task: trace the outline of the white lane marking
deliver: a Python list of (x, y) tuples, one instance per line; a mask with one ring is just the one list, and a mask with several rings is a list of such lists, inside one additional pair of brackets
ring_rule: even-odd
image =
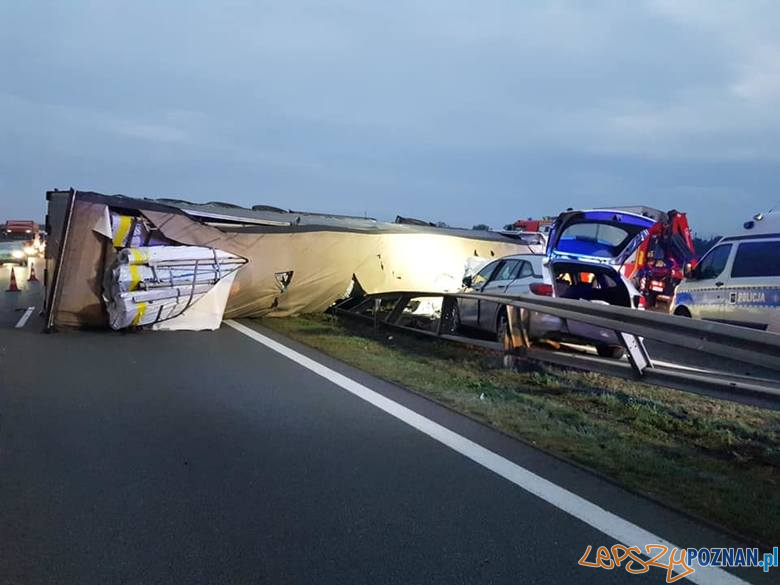
[[(225, 323), (236, 330), (389, 414), (545, 501), (625, 545), (662, 544), (670, 549), (681, 548), (561, 487), (400, 404), (393, 401), (373, 390), (262, 334), (233, 320), (226, 320)], [(695, 566), (695, 573), (686, 578), (699, 585), (727, 585), (746, 584), (747, 582), (719, 568)]]
[(29, 306), (25, 311), (16, 324), (14, 328), (20, 328), (24, 327), (29, 319), (35, 308), (34, 306)]

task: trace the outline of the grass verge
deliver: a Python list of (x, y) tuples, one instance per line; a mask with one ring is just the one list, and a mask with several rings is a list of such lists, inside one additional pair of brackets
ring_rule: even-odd
[(547, 368), (528, 374), (501, 369), (500, 357), (493, 353), (395, 331), (376, 330), (366, 325), (322, 315), (262, 320), (263, 325), (385, 380), (402, 385), (552, 453), (592, 469), (629, 488), (768, 546), (780, 541), (780, 413), (595, 374)]

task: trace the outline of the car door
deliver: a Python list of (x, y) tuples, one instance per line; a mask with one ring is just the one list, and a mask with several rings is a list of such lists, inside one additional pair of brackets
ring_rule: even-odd
[(690, 305), (697, 318), (718, 321), (723, 320), (727, 299), (726, 276), (725, 271), (732, 253), (733, 244), (719, 244), (709, 251), (699, 263), (693, 273), (686, 290), (691, 297)]
[[(460, 298), (457, 303), (459, 316), (460, 324), (467, 327), (478, 327), (479, 307), (478, 298), (472, 298), (466, 299)], [(500, 267), (503, 262), (502, 260), (496, 260), (487, 264), (476, 274), (471, 279), (470, 285), (464, 288), (463, 292), (470, 293), (480, 293), (495, 271)]]
[[(481, 293), (487, 295), (500, 295), (505, 294), (507, 288), (511, 283), (516, 272), (519, 268), (520, 261), (513, 259), (503, 261), (482, 289)], [(500, 305), (495, 302), (480, 300), (479, 303), (478, 327), (487, 332), (494, 332), (496, 327), (497, 313)]]
[(724, 289), (724, 295), (727, 299), (722, 321), (732, 324), (765, 330), (774, 322), (780, 323), (780, 239), (767, 239), (755, 241), (743, 241), (738, 243)]

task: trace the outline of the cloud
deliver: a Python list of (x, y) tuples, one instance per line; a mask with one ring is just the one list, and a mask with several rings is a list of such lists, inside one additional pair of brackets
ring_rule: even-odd
[(641, 3), (489, 0), (443, 0), (370, 3), (354, 0), (188, 2), (186, 6), (152, 2), (106, 3), (76, 0), (67, 4), (5, 3), (0, 10), (0, 52), (13, 57), (0, 61), (2, 128), (0, 135), (0, 197), (11, 199), (66, 181), (98, 189), (258, 203), (259, 193), (285, 206), (357, 213), (426, 215), (452, 224), (507, 223), (511, 217), (553, 213), (563, 207), (636, 200), (692, 209), (706, 223), (725, 227), (729, 222), (703, 201), (735, 192), (757, 207), (775, 202), (780, 126), (775, 114), (780, 98), (780, 49), (773, 27), (780, 17), (780, 6), (773, 2), (658, 0)]

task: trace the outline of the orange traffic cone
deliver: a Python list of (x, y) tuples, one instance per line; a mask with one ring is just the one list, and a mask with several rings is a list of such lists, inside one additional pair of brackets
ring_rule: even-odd
[(18, 288), (15, 274), (14, 267), (11, 267), (10, 280), (9, 288), (8, 288), (6, 292), (19, 292), (19, 288)]
[(36, 275), (35, 268), (34, 264), (31, 264), (29, 270), (28, 282), (38, 282), (37, 276)]

